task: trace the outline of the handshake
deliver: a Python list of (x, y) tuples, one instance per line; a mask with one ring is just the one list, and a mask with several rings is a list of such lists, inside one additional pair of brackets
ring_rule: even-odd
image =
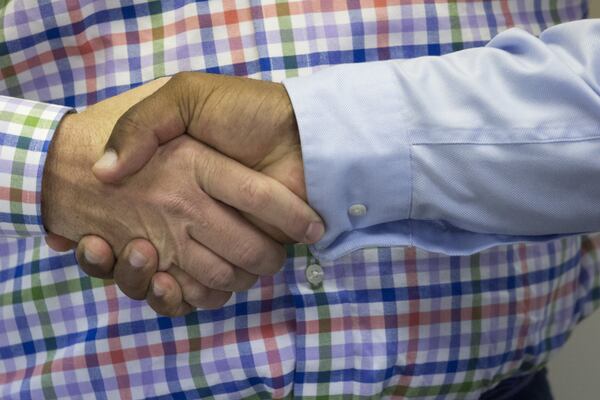
[(145, 299), (159, 313), (172, 316), (184, 315), (197, 307), (210, 308), (222, 306), (234, 292), (249, 289), (260, 276), (276, 273), (284, 263), (286, 255), (283, 243), (315, 243), (324, 234), (324, 225), (317, 213), (307, 205), (298, 129), (289, 97), (281, 84), (242, 78), (189, 72), (157, 80), (96, 104), (77, 114), (67, 114), (58, 128), (49, 150), (42, 182), (42, 213), (49, 246), (59, 251), (77, 246), (77, 258), (84, 271), (92, 276), (114, 279), (124, 293), (133, 299)]

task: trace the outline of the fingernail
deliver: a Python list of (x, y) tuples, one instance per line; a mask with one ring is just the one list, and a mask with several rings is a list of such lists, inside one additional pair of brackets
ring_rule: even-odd
[(138, 251), (134, 249), (132, 249), (129, 256), (129, 262), (133, 267), (140, 268), (144, 267), (147, 263), (147, 259), (143, 254)]
[(116, 151), (113, 149), (107, 149), (101, 158), (94, 164), (94, 168), (106, 169), (110, 169), (114, 167), (116, 164), (118, 157)]
[(318, 241), (323, 235), (325, 230), (324, 227), (323, 223), (319, 222), (311, 222), (308, 227), (305, 234), (305, 239), (306, 243), (313, 243)]
[(162, 297), (166, 292), (166, 290), (162, 287), (156, 283), (154, 283), (153, 286), (153, 292), (156, 297)]
[(102, 260), (102, 257), (96, 253), (86, 248), (84, 251), (84, 257), (87, 262), (91, 264), (100, 264)]

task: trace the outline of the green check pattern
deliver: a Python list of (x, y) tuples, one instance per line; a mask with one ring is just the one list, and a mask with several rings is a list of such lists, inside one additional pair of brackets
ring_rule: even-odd
[(24, 237), (43, 234), (44, 230), (41, 218), (41, 178), (46, 154), (53, 134), (60, 120), (69, 108), (48, 104), (0, 96), (0, 132), (2, 132), (0, 154), (0, 176), (2, 180), (0, 187), (0, 237)]

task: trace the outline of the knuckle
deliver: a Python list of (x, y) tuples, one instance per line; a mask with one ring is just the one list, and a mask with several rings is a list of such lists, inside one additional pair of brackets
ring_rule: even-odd
[(169, 215), (177, 217), (184, 217), (188, 218), (193, 215), (198, 219), (198, 214), (195, 203), (190, 200), (189, 196), (181, 192), (170, 192), (172, 193), (160, 194), (159, 196), (158, 205), (163, 211)]
[(183, 71), (175, 74), (165, 86), (168, 88), (168, 92), (174, 101), (178, 102), (181, 113), (187, 117), (183, 118), (188, 122), (194, 114), (194, 110), (196, 109), (196, 103), (195, 99), (197, 94), (197, 90), (192, 89), (195, 85), (196, 80), (198, 73), (187, 71)]
[(265, 257), (265, 251), (264, 246), (258, 245), (249, 240), (243, 242), (237, 246), (236, 246), (238, 254), (238, 261), (241, 267), (247, 270), (253, 270), (262, 263)]
[(234, 272), (232, 268), (224, 267), (226, 268), (211, 268), (210, 271), (211, 271), (207, 277), (207, 286), (216, 289), (222, 290), (226, 290), (234, 284), (235, 280), (235, 276)]
[(259, 275), (264, 276), (273, 275), (280, 271), (285, 262), (286, 256), (286, 250), (281, 246), (277, 246), (273, 247), (269, 246), (265, 246), (263, 250), (264, 254), (256, 265), (255, 269), (255, 273)]
[(195, 228), (206, 232), (210, 230), (211, 226), (211, 225), (208, 218), (202, 213), (196, 213), (194, 216), (193, 223)]
[(133, 132), (140, 133), (146, 131), (140, 125), (140, 121), (144, 121), (144, 118), (141, 117), (139, 108), (135, 105), (128, 110), (118, 119), (114, 129), (115, 132)]
[(240, 198), (247, 210), (255, 211), (259, 211), (267, 207), (270, 202), (272, 195), (269, 189), (268, 185), (266, 185), (261, 181), (255, 178), (251, 178), (243, 181), (239, 186)]

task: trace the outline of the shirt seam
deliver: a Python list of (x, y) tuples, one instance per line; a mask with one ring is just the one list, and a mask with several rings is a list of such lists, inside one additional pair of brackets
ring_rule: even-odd
[(576, 142), (589, 141), (600, 140), (600, 135), (596, 135), (592, 136), (581, 137), (571, 138), (545, 139), (535, 140), (517, 141), (511, 142), (479, 142), (473, 141), (451, 142), (416, 142), (411, 144), (411, 146), (426, 145), (516, 145), (539, 144), (566, 143), (564, 142)]
[(409, 211), (408, 215), (409, 227), (409, 240), (410, 246), (413, 246), (413, 229), (412, 216), (413, 210), (414, 192), (413, 187), (414, 189), (414, 173), (413, 158), (412, 143), (408, 143), (409, 159), (409, 191), (410, 195), (409, 200)]

